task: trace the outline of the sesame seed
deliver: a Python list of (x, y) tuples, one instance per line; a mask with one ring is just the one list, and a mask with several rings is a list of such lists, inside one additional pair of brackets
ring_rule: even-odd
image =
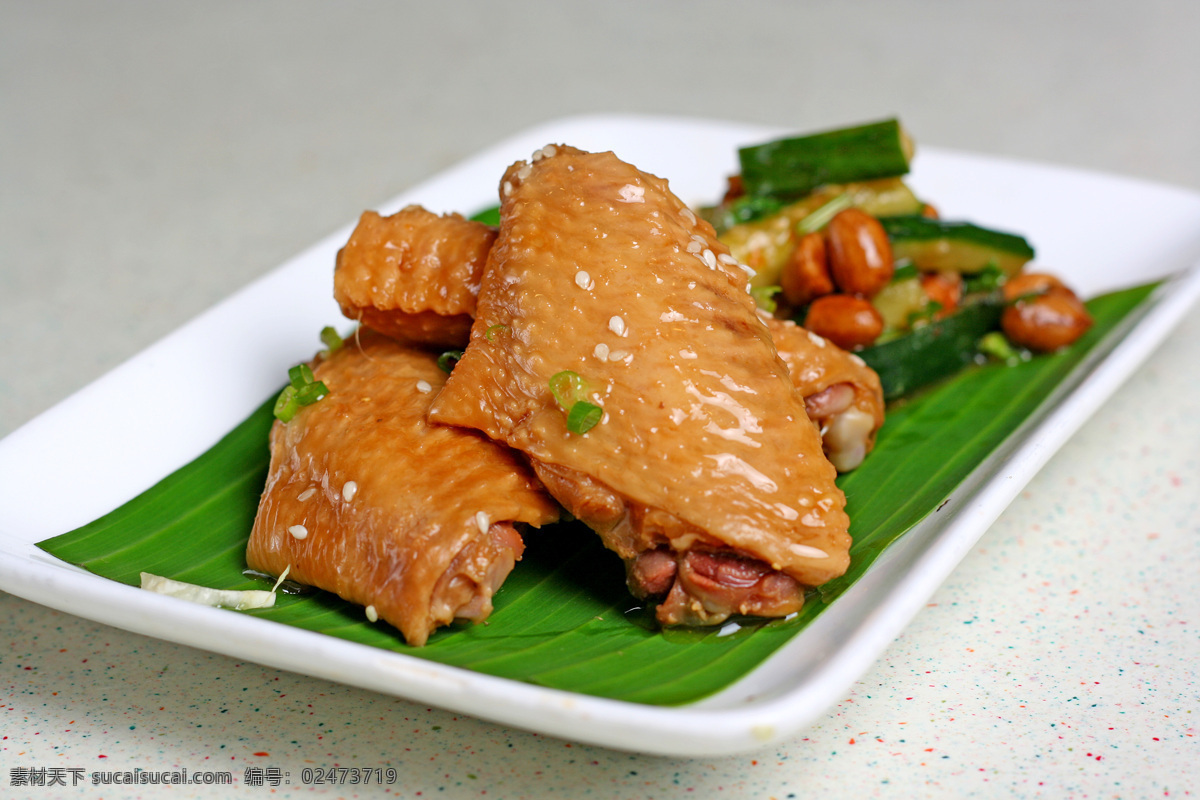
[(717, 264), (717, 259), (713, 252), (709, 249), (704, 249), (701, 257), (705, 264), (711, 269), (715, 269)]
[(297, 497), (297, 500), (302, 502), (306, 501), (312, 497), (317, 491), (316, 487), (309, 487)]
[(288, 528), (288, 532), (297, 540), (304, 540), (308, 535), (308, 531), (304, 525), (294, 525)]
[(428, 393), (433, 389), (430, 383), (424, 380), (420, 380), (416, 383), (416, 387), (419, 392), (423, 394)]
[(532, 171), (531, 165), (524, 162), (517, 172), (517, 178), (523, 181), (529, 177)]
[(631, 355), (624, 351), (616, 350), (618, 351), (613, 351), (609, 354), (608, 359), (610, 362), (614, 362), (623, 360)]
[(688, 224), (694, 226), (697, 221), (695, 216), (691, 210), (687, 208), (681, 210), (681, 215)]
[(595, 347), (593, 354), (597, 358), (603, 360), (607, 360), (609, 353), (609, 348), (607, 344), (603, 343), (598, 343)]
[(356, 494), (358, 489), (358, 484), (354, 481), (347, 481), (344, 485), (342, 491), (342, 497), (347, 502), (351, 502)]
[(789, 549), (798, 556), (809, 558), (820, 559), (828, 558), (830, 554), (817, 548), (800, 544), (792, 544)]
[(699, 242), (693, 240), (689, 242), (686, 249), (689, 253), (698, 254), (703, 249), (703, 245)]
[(726, 265), (732, 266), (738, 264), (737, 260), (731, 255), (727, 253), (723, 253), (717, 256), (718, 261)]
[(378, 621), (379, 617), (376, 609), (372, 604), (365, 607), (365, 615), (369, 622), (374, 623)]
[(575, 281), (576, 285), (585, 290), (590, 290), (594, 285), (589, 273), (583, 270), (578, 270), (575, 276)]
[(810, 331), (806, 331), (809, 339), (812, 343), (818, 347), (825, 347), (826, 343), (826, 340), (820, 336)]
[(490, 516), (485, 511), (478, 511), (474, 516), (474, 520), (481, 534), (486, 534), (491, 526)]
[(609, 329), (615, 334), (619, 336), (624, 336), (626, 333), (626, 324), (622, 317), (615, 315), (610, 318), (608, 325)]
[(511, 196), (513, 189), (511, 182), (506, 180), (503, 183), (502, 191), (504, 196)]
[(632, 184), (625, 184), (618, 192), (621, 201), (627, 203), (645, 203), (644, 195), (645, 191), (644, 187), (640, 187)]
[(553, 157), (557, 152), (556, 146), (552, 144), (547, 144), (549, 145), (544, 146), (542, 150), (543, 154), (547, 157)]
[(850, 358), (852, 362), (861, 367), (866, 367), (866, 362), (862, 358), (855, 354), (851, 353)]

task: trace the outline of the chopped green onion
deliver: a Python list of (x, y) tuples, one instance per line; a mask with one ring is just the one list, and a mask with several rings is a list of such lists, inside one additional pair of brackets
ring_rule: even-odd
[(295, 398), (298, 404), (302, 406), (310, 405), (322, 399), (330, 393), (327, 387), (322, 381), (315, 381), (304, 386), (296, 390), (295, 394)]
[(603, 413), (602, 408), (587, 401), (578, 401), (572, 405), (567, 418), (567, 427), (572, 433), (583, 434), (593, 427), (601, 420)]
[(289, 422), (302, 406), (310, 405), (322, 399), (330, 393), (326, 384), (315, 380), (311, 368), (306, 364), (300, 364), (288, 369), (289, 383), (277, 398), (273, 411), (276, 418), (285, 423)]
[(460, 350), (450, 350), (442, 353), (437, 360), (437, 366), (443, 371), (447, 373), (451, 373), (458, 361), (462, 358), (464, 351)]
[(294, 388), (298, 390), (311, 383), (315, 379), (311, 370), (306, 364), (299, 364), (289, 369), (288, 374), (290, 383)]
[(506, 333), (509, 329), (507, 325), (497, 323), (487, 328), (485, 332), (485, 337), (487, 341), (494, 341), (494, 335), (499, 334)]
[(287, 423), (294, 417), (299, 408), (299, 404), (296, 398), (296, 388), (290, 384), (283, 389), (278, 397), (273, 410), (274, 416), (282, 422)]
[(823, 204), (800, 220), (796, 225), (796, 231), (801, 235), (817, 232), (826, 226), (836, 214), (853, 206), (853, 201), (849, 194), (843, 193)]
[(325, 326), (320, 333), (320, 340), (326, 346), (325, 355), (329, 355), (336, 351), (343, 345), (344, 341), (336, 329), (331, 326)]
[(759, 308), (769, 313), (774, 313), (777, 309), (777, 304), (774, 298), (775, 295), (782, 291), (781, 286), (769, 286), (755, 287), (751, 289), (751, 294)]
[(557, 403), (565, 410), (570, 410), (577, 403), (583, 400), (586, 394), (587, 386), (583, 378), (573, 371), (564, 370), (551, 377), (549, 381), (549, 388)]

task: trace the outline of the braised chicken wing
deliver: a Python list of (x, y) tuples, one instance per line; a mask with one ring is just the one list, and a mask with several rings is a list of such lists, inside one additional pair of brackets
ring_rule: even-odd
[(484, 268), (469, 346), (429, 412), (431, 421), (474, 428), (527, 454), (546, 487), (567, 510), (593, 528), (626, 563), (630, 587), (636, 595), (660, 599), (657, 618), (665, 624), (713, 624), (733, 614), (785, 615), (801, 608), (805, 591), (843, 573), (848, 564), (849, 524), (834, 468), (822, 453), (821, 440), (748, 292), (748, 271), (733, 259), (706, 222), (697, 219), (661, 180), (606, 153), (587, 153), (564, 146), (546, 146), (530, 161), (512, 165), (501, 182), (501, 226)]
[(246, 552), (249, 567), (279, 576), (289, 567), (288, 578), (336, 593), (400, 629), (409, 644), (420, 647), (436, 628), (458, 619), (481, 621), (492, 611), (492, 596), (524, 552), (516, 524), (539, 526), (557, 519), (558, 508), (514, 452), (471, 431), (427, 424), (426, 410), (446, 378), (432, 355), (363, 329), (326, 359), (314, 364), (314, 378), (327, 386), (330, 394), (272, 428), (270, 470)]
[(480, 274), (497, 232), (493, 228), (455, 214), (438, 215), (418, 206), (409, 206), (386, 218), (371, 210), (364, 213), (346, 245), (339, 251), (334, 278), (334, 295), (344, 315), (397, 340), (435, 347), (459, 347), (467, 339), (473, 318)]

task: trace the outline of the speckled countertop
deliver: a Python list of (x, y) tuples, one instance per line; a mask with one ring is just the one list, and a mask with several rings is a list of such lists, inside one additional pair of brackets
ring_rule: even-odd
[[(1200, 8), (1189, 2), (1091, 4), (1085, 18), (1067, 7), (1022, 2), (953, 12), (916, 2), (840, 3), (764, 4), (754, 13), (725, 3), (465, 6), (362, 3), (343, 11), (319, 4), (2, 3), (0, 10), (0, 332), (0, 436), (8, 432), (366, 208), (517, 130), (564, 115), (601, 111), (637, 111), (718, 117), (811, 129), (898, 113), (922, 142), (1098, 169), (1200, 189), (1200, 110), (1187, 76), (1200, 75)], [(648, 757), (565, 742), (120, 631), (0, 593), (0, 797), (373, 797), (597, 798), (986, 797), (1099, 798), (1191, 797), (1200, 794), (1200, 382), (1200, 324), (1194, 314), (1047, 464), (877, 662), (818, 722), (784, 745), (748, 756), (693, 760)], [(134, 770), (233, 771), (238, 785), (222, 788), (70, 787), (74, 774)], [(398, 782), (384, 787), (298, 785), (304, 768), (395, 768)], [(25, 769), (63, 776), (68, 787), (11, 785)], [(264, 785), (245, 785), (258, 768)]]

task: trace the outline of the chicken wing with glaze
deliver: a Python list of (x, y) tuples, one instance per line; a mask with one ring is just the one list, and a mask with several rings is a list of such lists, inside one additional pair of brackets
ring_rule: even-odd
[[(780, 616), (800, 609), (806, 590), (843, 573), (848, 564), (849, 527), (834, 468), (822, 453), (821, 441), (748, 293), (747, 272), (659, 178), (643, 172), (612, 155), (547, 145), (529, 162), (513, 164), (502, 179), (500, 231), (484, 269), (469, 346), (429, 412), (432, 421), (474, 428), (525, 453), (550, 493), (625, 560), (631, 589), (637, 596), (661, 598), (657, 614), (663, 624), (714, 624), (735, 613)], [(601, 420), (586, 432), (568, 427), (568, 412), (580, 402), (599, 407)], [(556, 398), (550, 384), (566, 375), (572, 393)]]
[(346, 245), (338, 253), (334, 279), (334, 295), (344, 315), (400, 341), (435, 347), (457, 347), (467, 338), (474, 314), (480, 274), (496, 234), (495, 229), (455, 214), (438, 215), (418, 206), (409, 206), (386, 218), (371, 210), (364, 213)]
[(246, 552), (249, 567), (278, 576), (290, 567), (289, 578), (330, 591), (365, 607), (400, 630), (409, 644), (420, 647), (436, 628), (458, 619), (481, 621), (492, 612), (492, 596), (524, 552), (516, 524), (540, 525), (556, 520), (559, 510), (515, 453), (469, 430), (427, 424), (425, 412), (446, 378), (431, 355), (365, 329), (312, 369), (315, 377), (331, 390), (325, 398), (301, 409), (289, 423), (276, 422), (271, 432), (269, 474)]

